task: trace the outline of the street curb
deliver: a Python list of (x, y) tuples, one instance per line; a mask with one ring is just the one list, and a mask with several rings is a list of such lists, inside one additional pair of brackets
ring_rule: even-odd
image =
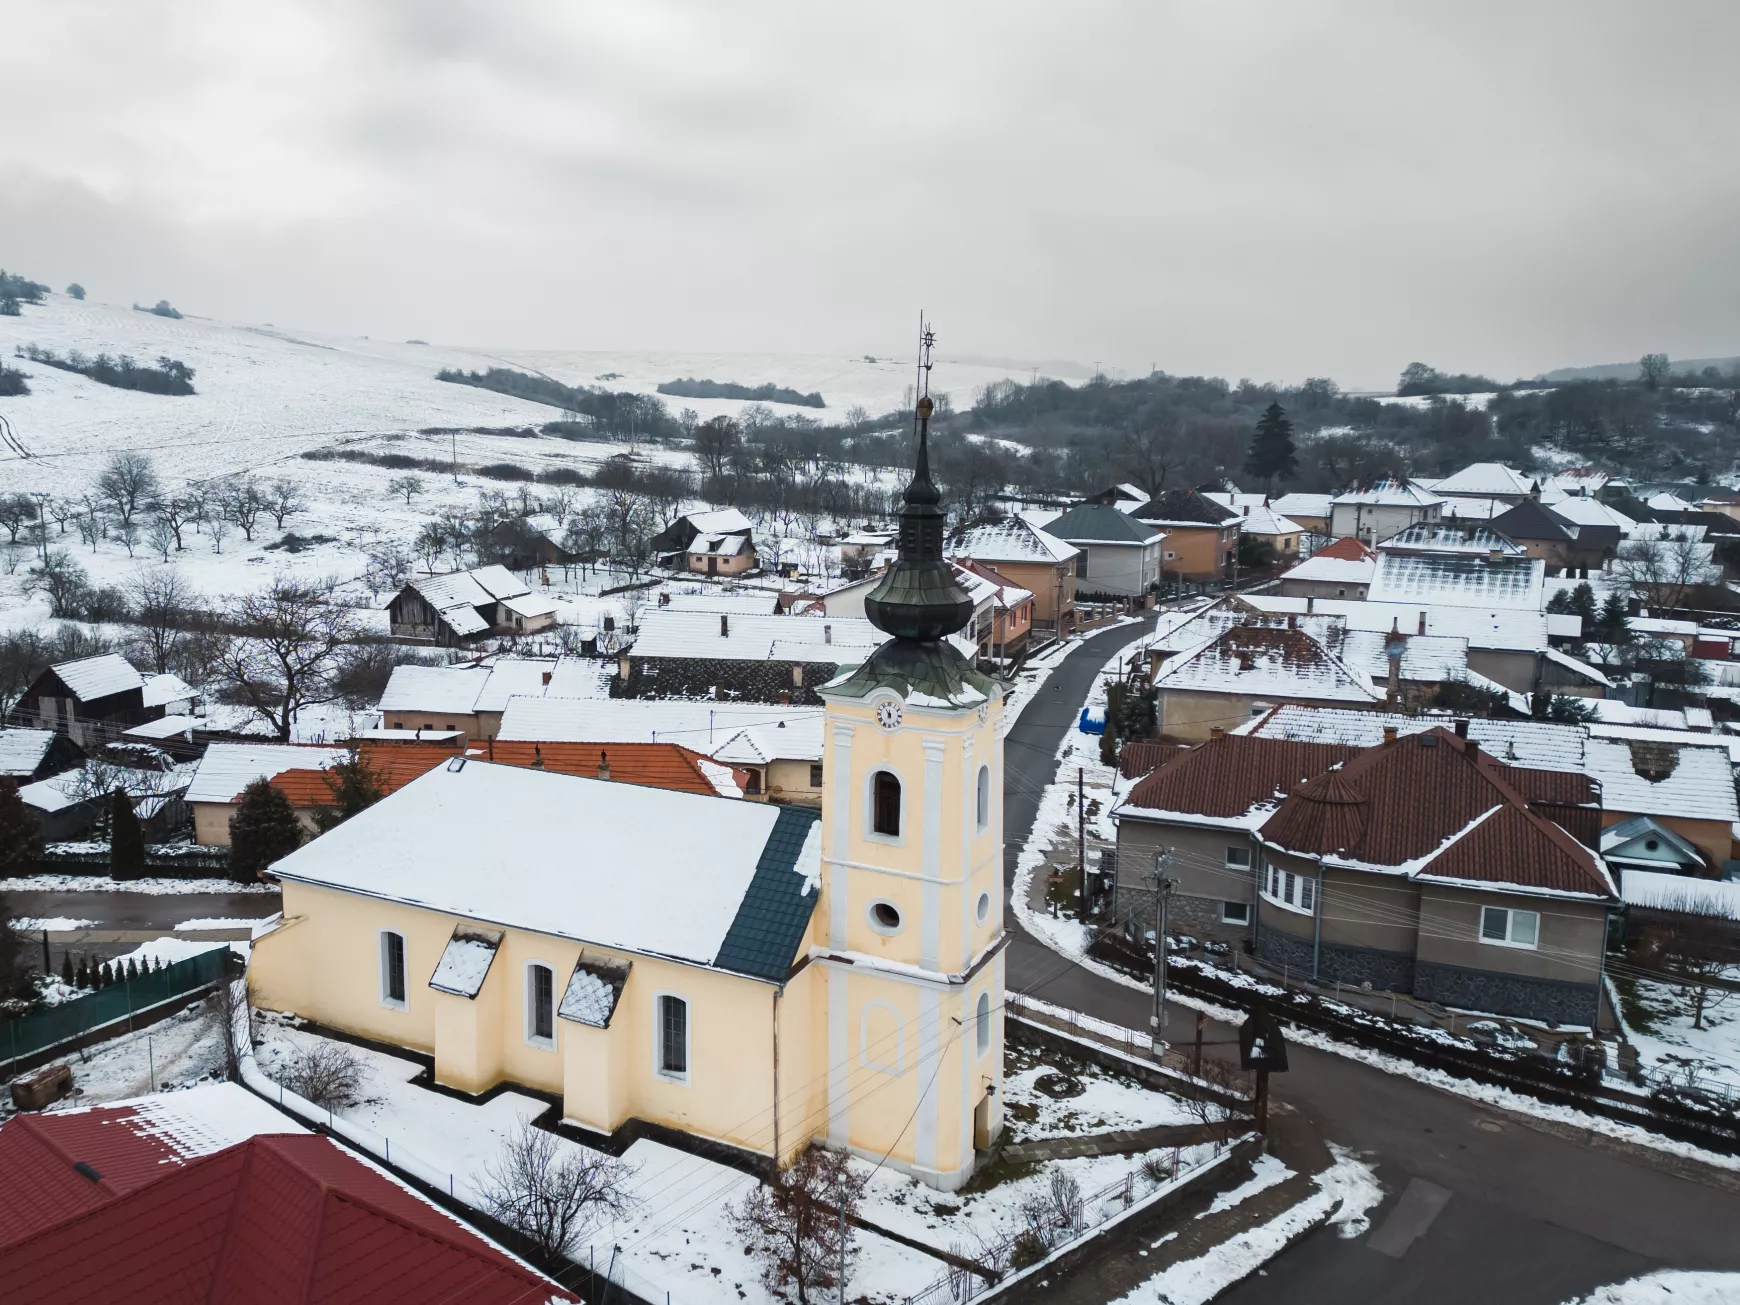
[(1207, 1300), (1218, 1299), (1237, 1286), (1257, 1274), (1297, 1244), (1323, 1227), (1340, 1210), (1341, 1202), (1334, 1202), (1317, 1218), (1300, 1229), (1279, 1246), (1274, 1253), (1259, 1263), (1253, 1264), (1247, 1272), (1223, 1286)]

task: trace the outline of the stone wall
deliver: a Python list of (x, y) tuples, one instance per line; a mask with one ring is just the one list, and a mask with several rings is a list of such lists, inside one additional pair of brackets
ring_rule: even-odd
[[(1319, 982), (1340, 982), (1344, 985), (1357, 986), (1369, 981), (1375, 990), (1409, 993), (1415, 990), (1415, 960), (1411, 956), (1375, 949), (1325, 943), (1317, 950), (1317, 975)], [(1256, 946), (1257, 956), (1271, 966), (1285, 966), (1292, 976), (1304, 978), (1312, 975), (1313, 943), (1309, 937), (1303, 938), (1259, 925)]]
[(1417, 998), (1448, 1006), (1566, 1024), (1595, 1026), (1598, 1018), (1599, 1001), (1597, 986), (1467, 968), (1431, 962), (1418, 963), (1413, 992)]

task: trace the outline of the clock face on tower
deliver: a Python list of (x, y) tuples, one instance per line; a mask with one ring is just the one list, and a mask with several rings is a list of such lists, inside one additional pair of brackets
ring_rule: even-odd
[(899, 728), (902, 720), (902, 707), (896, 700), (886, 699), (878, 704), (876, 708), (876, 721), (879, 727), (886, 731), (891, 732)]

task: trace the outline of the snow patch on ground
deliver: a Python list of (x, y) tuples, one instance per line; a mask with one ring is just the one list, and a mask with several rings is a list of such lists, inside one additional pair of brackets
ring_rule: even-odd
[(1252, 1162), (1253, 1176), (1237, 1187), (1218, 1195), (1207, 1209), (1197, 1217), (1202, 1218), (1228, 1209), (1292, 1176), (1294, 1172), (1276, 1156), (1267, 1154), (1258, 1157)]
[(34, 933), (46, 931), (53, 932), (69, 932), (90, 928), (95, 923), (91, 920), (66, 917), (19, 917), (12, 920), (12, 928), (17, 931)]
[(1676, 985), (1637, 980), (1621, 991), (1621, 1002), (1628, 1038), (1638, 1049), (1642, 1066), (1669, 1075), (1692, 1076), (1732, 1087), (1740, 1085), (1740, 994), (1712, 991), (1706, 1000), (1700, 1029), (1694, 1027), (1692, 992)]
[(260, 883), (245, 884), (223, 878), (149, 878), (118, 880), (108, 876), (43, 874), (0, 879), (0, 893), (35, 891), (71, 893), (107, 891), (142, 893), (151, 895), (256, 893), (276, 896), (280, 891), (277, 886)]
[(1607, 1285), (1569, 1305), (1709, 1305), (1736, 1305), (1740, 1300), (1740, 1273), (1705, 1271), (1662, 1270), (1626, 1282)]
[(220, 917), (203, 917), (183, 921), (174, 926), (177, 931), (206, 931), (251, 929), (256, 922), (256, 918)]

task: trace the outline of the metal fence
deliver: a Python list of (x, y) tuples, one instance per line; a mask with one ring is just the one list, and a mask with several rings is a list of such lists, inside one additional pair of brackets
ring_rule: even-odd
[(160, 970), (102, 988), (88, 994), (4, 1023), (0, 1030), (0, 1050), (5, 1056), (9, 1073), (17, 1060), (71, 1041), (97, 1029), (130, 1019), (134, 1014), (214, 982), (225, 973), (228, 945), (216, 945), (212, 950), (169, 965)]

